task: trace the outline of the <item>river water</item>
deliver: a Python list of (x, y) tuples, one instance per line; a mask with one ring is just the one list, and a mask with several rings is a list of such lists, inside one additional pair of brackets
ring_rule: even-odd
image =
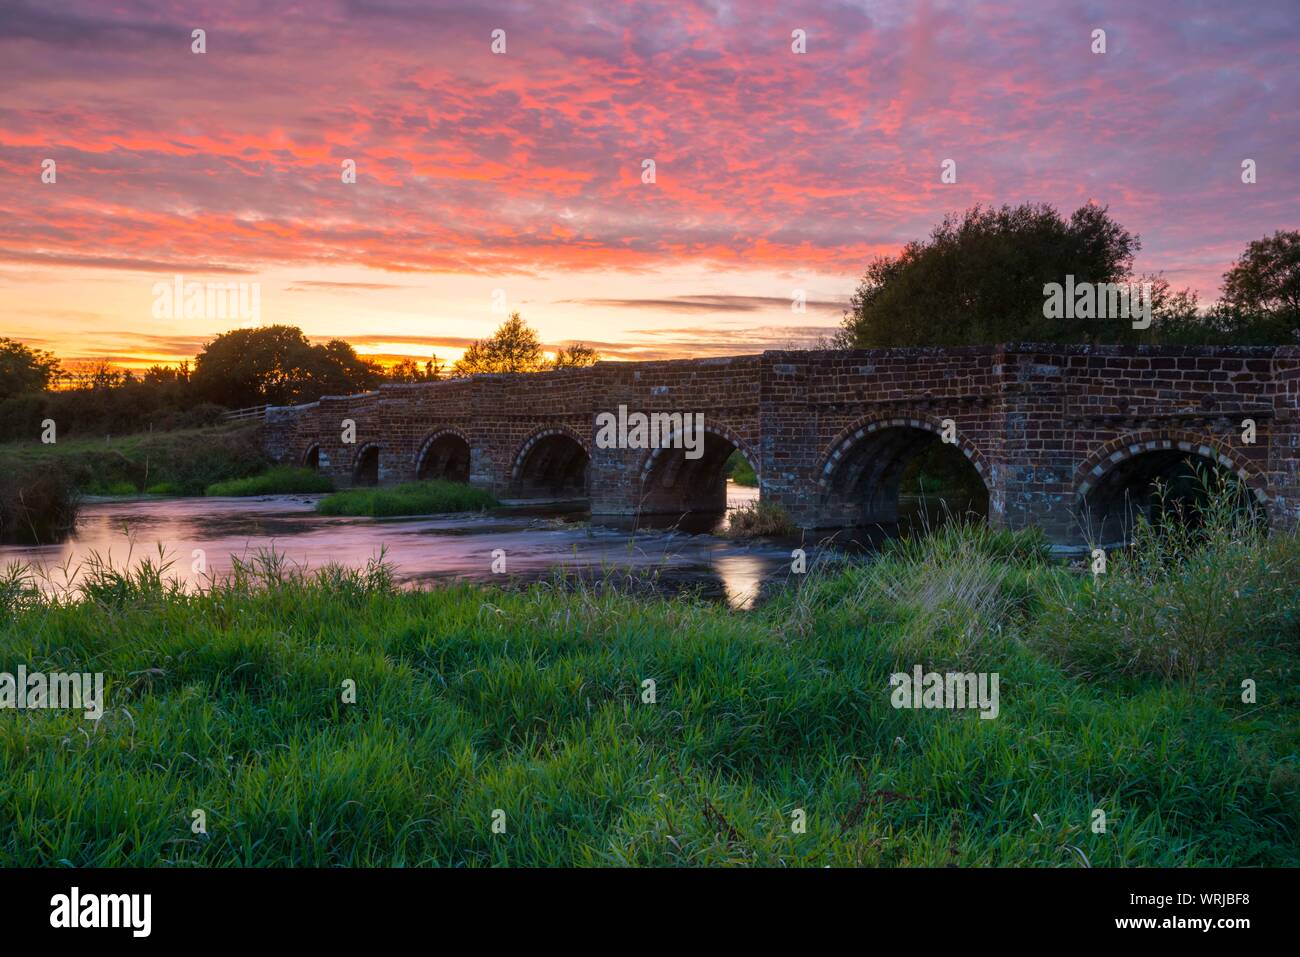
[[(247, 498), (168, 498), (87, 502), (83, 507), (75, 534), (62, 544), (40, 547), (0, 546), (0, 567), (16, 561), (38, 565), (49, 589), (60, 590), (95, 560), (107, 560), (117, 567), (132, 566), (147, 557), (157, 560), (160, 548), (172, 563), (168, 574), (191, 586), (230, 570), (233, 555), (248, 561), (269, 548), (308, 571), (332, 562), (357, 567), (382, 554), (401, 583), (413, 585), (456, 579), (488, 582), (541, 580), (561, 570), (590, 579), (608, 576), (632, 587), (647, 584), (669, 594), (691, 589), (740, 609), (753, 606), (767, 587), (785, 581), (797, 541), (734, 542), (707, 531), (710, 526), (720, 527), (722, 519), (694, 523), (691, 534), (681, 530), (620, 528), (591, 522), (583, 512), (536, 505), (506, 507), (481, 515), (450, 515), (394, 519), (326, 517), (314, 513), (315, 496), (291, 495)], [(728, 509), (756, 500), (758, 490), (728, 484)], [(493, 551), (505, 551), (506, 575), (493, 574)], [(194, 573), (194, 551), (203, 550), (204, 574)]]

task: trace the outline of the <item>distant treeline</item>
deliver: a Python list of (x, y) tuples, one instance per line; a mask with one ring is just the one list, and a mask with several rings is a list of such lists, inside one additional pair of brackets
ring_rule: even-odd
[(388, 367), (358, 355), (350, 344), (337, 338), (322, 344), (311, 343), (299, 328), (281, 325), (233, 330), (213, 338), (193, 361), (173, 366), (157, 365), (140, 374), (112, 367), (106, 362), (67, 368), (54, 354), (0, 337), (0, 441), (35, 441), (42, 435), (43, 423), (52, 419), (59, 438), (110, 435), (200, 427), (218, 422), (225, 410), (262, 405), (291, 405), (315, 400), (321, 396), (365, 392), (387, 382), (417, 382), (482, 372), (532, 372), (550, 368), (588, 365), (597, 360), (596, 352), (581, 344), (565, 345), (548, 361), (537, 334), (515, 313), (490, 338), (473, 344), (450, 371), (434, 356), (422, 364), (410, 358)]

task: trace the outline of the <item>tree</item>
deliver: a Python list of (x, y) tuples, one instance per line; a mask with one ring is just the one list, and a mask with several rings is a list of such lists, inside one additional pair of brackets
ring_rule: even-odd
[(869, 266), (850, 303), (839, 342), (851, 347), (958, 345), (1030, 340), (1065, 342), (1104, 341), (1137, 341), (1141, 336), (1127, 320), (1046, 317), (1044, 286), (1073, 276), (1074, 283), (1124, 283), (1132, 280), (1131, 267), (1141, 240), (1110, 218), (1107, 208), (1091, 204), (1080, 207), (1066, 220), (1047, 203), (995, 208), (974, 207), (961, 216), (948, 215), (926, 241), (909, 242), (898, 256), (877, 257)]
[(1158, 341), (1169, 344), (1198, 345), (1265, 345), (1300, 344), (1300, 231), (1278, 232), (1271, 237), (1251, 242), (1238, 260), (1223, 275), (1221, 299), (1204, 311), (1165, 316), (1154, 328)]
[(444, 366), (434, 354), (422, 366), (413, 359), (409, 358), (404, 358), (390, 367), (384, 374), (389, 381), (404, 383), (411, 383), (436, 381), (442, 377)]
[(51, 352), (30, 348), (18, 341), (7, 337), (0, 337), (0, 400), (20, 395), (43, 392), (60, 374), (60, 363)]
[(454, 366), (454, 373), (459, 376), (481, 373), (519, 372), (533, 372), (541, 370), (544, 364), (542, 347), (536, 331), (529, 327), (516, 311), (496, 331), (491, 338), (473, 342)]
[(567, 346), (562, 346), (557, 349), (551, 368), (556, 370), (570, 368), (578, 368), (592, 366), (599, 360), (599, 355), (596, 350), (582, 343), (572, 343)]
[(1222, 298), (1225, 305), (1241, 312), (1265, 313), (1287, 317), (1294, 321), (1300, 314), (1300, 231), (1276, 231), (1273, 236), (1250, 242), (1243, 254), (1224, 275)]
[(377, 384), (382, 373), (376, 363), (359, 357), (348, 343), (335, 338), (324, 345), (312, 345), (298, 327), (276, 325), (250, 329), (236, 329), (220, 335), (206, 345), (197, 357), (191, 380), (198, 393), (213, 402), (230, 407), (264, 404), (285, 405), (311, 401), (327, 394), (344, 394), (369, 390)]
[(349, 343), (340, 339), (331, 339), (322, 346), (311, 346), (310, 378), (308, 383), (304, 383), (304, 394), (310, 394), (313, 399), (321, 395), (350, 393), (364, 391), (374, 388), (383, 379), (383, 368), (376, 362), (360, 357)]

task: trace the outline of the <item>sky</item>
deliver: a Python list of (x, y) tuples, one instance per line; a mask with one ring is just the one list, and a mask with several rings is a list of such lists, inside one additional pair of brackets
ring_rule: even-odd
[[(517, 309), (549, 346), (585, 341), (610, 360), (734, 354), (807, 344), (832, 331), (868, 262), (928, 233), (946, 214), (980, 204), (1048, 202), (1065, 212), (1096, 201), (1143, 240), (1136, 266), (1213, 300), (1223, 272), (1251, 240), (1300, 225), (1300, 6), (1293, 0), (1254, 2), (814, 2), (409, 2), (401, 0), (161, 2), (94, 0), (0, 3), (0, 333), (69, 358), (138, 367), (190, 358), (214, 335), (238, 325), (293, 323), (314, 339), (344, 337), (367, 356), (453, 359)], [(185, 283), (238, 283), (256, 309), (232, 315), (167, 301), (178, 277)], [(1241, 182), (1244, 159), (1255, 161), (1256, 183)], [(944, 160), (955, 163), (956, 182), (941, 182)], [(204, 30), (205, 53), (194, 53), (193, 30)], [(1105, 30), (1105, 53), (1094, 53), (1094, 30)]]

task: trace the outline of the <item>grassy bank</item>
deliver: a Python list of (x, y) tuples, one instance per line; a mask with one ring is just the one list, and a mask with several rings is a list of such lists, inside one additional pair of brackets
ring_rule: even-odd
[[(875, 564), (820, 565), (758, 611), (740, 614), (704, 602), (634, 599), (597, 585), (506, 590), (464, 586), (396, 593), (382, 565), (351, 573), (326, 568), (310, 579), (287, 575), (273, 562), (247, 569), (203, 595), (178, 595), (147, 570), (129, 579), (101, 570), (75, 596), (39, 601), (16, 579), (1, 587), (0, 661), (8, 668), (105, 671), (108, 713), (95, 725), (76, 713), (0, 714), (0, 864), (419, 865), (653, 864), (1138, 866), (1300, 864), (1296, 655), (1300, 618), (1300, 542), (1226, 527), (1153, 574), (1140, 557), (1116, 556), (1100, 580), (1047, 563), (1035, 537), (946, 529), (920, 545), (897, 546)], [(889, 676), (917, 666), (1000, 673), (1000, 714), (892, 708)], [(1246, 609), (1195, 598), (1211, 568)], [(1153, 613), (1132, 599), (1143, 591), (1168, 621), (1152, 634)], [(207, 834), (191, 833), (194, 809), (206, 812)], [(1162, 654), (1145, 656), (1136, 645), (1158, 636)], [(1256, 682), (1258, 701), (1242, 703), (1244, 677)], [(791, 830), (795, 810), (806, 813), (806, 833)], [(504, 811), (505, 833), (492, 833), (495, 810)], [(1091, 830), (1098, 808), (1106, 813), (1105, 833)], [(355, 704), (341, 700), (347, 682), (356, 682)], [(644, 701), (646, 679), (655, 681), (655, 703)]]
[(333, 482), (329, 477), (311, 469), (291, 466), (277, 466), (258, 475), (214, 483), (206, 489), (207, 496), (229, 496), (242, 497), (273, 494), (316, 493), (333, 491)]
[(32, 442), (0, 444), (0, 472), (28, 467), (65, 476), (81, 491), (93, 495), (141, 493), (201, 495), (214, 482), (254, 475), (268, 465), (257, 440), (257, 426), (232, 425), (167, 432), (142, 433), (105, 438), (66, 438), (51, 444)]
[(386, 517), (477, 511), (497, 506), (498, 502), (490, 493), (466, 484), (439, 480), (430, 480), (407, 483), (392, 487), (357, 488), (335, 493), (317, 502), (317, 511), (324, 515)]

